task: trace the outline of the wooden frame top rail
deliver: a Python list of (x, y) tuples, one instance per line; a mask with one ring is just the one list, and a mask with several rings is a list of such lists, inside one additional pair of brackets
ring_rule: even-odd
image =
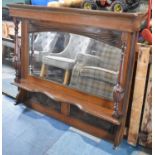
[(10, 15), (14, 17), (23, 18), (31, 20), (36, 20), (52, 22), (66, 25), (72, 23), (72, 25), (81, 26), (92, 27), (109, 29), (110, 30), (124, 31), (129, 32), (138, 31), (140, 28), (141, 24), (140, 24), (143, 20), (147, 18), (147, 14), (145, 13), (126, 13), (122, 14), (118, 13), (93, 10), (88, 10), (73, 8), (60, 8), (42, 7), (30, 5), (16, 4), (11, 4), (10, 3), (9, 8)]

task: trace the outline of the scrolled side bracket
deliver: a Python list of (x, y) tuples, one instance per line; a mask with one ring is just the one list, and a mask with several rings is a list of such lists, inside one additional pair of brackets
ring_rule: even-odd
[(122, 86), (120, 81), (122, 81), (123, 77), (123, 71), (124, 59), (126, 48), (126, 44), (125, 40), (122, 44), (121, 50), (122, 50), (121, 58), (120, 63), (119, 74), (117, 84), (114, 86), (113, 91), (114, 108), (113, 117), (114, 117), (119, 119), (122, 115), (121, 111), (120, 113), (119, 110), (119, 104), (122, 100), (124, 96), (124, 88)]

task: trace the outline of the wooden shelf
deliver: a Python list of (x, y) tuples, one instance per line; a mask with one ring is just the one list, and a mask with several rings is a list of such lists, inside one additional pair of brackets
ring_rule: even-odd
[[(28, 80), (21, 80), (21, 82), (19, 83), (14, 83), (14, 85), (18, 86), (18, 87), (31, 92), (38, 92), (42, 93), (46, 95), (52, 99), (59, 102), (63, 102), (77, 106), (79, 109), (92, 115), (102, 119), (106, 121), (108, 121), (115, 125), (120, 125), (120, 121), (112, 116), (113, 112), (113, 109), (108, 109), (102, 106), (95, 104), (95, 101), (98, 99), (99, 102), (100, 100), (100, 99), (95, 97), (91, 96), (91, 99), (88, 100), (89, 96), (88, 94), (76, 91), (77, 90), (69, 89), (60, 85), (56, 85), (55, 83), (50, 82), (48, 83), (50, 84), (46, 85), (41, 84), (42, 79), (38, 79), (34, 77), (32, 77)], [(108, 101), (104, 100), (104, 102), (111, 102), (109, 101)], [(103, 102), (103, 98), (102, 101), (101, 105)]]
[(48, 107), (42, 106), (42, 104), (37, 103), (27, 102), (25, 105), (28, 107), (33, 109), (44, 114), (54, 118), (58, 120), (60, 120), (74, 127), (89, 133), (93, 135), (101, 138), (105, 138), (107, 140), (112, 141), (114, 140), (114, 136), (108, 132), (107, 132), (100, 128), (96, 127), (95, 126), (85, 122), (85, 121), (80, 120), (76, 118), (70, 117), (67, 116), (54, 110), (53, 109)]

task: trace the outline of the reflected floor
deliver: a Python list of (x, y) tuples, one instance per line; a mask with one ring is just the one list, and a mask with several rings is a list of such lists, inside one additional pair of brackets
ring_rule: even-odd
[[(64, 75), (64, 70), (56, 67), (48, 66), (48, 70), (44, 78), (45, 79), (51, 81), (57, 82), (62, 84), (63, 83)], [(41, 68), (41, 64), (38, 64), (37, 66), (36, 64), (31, 72), (31, 75), (38, 77), (40, 77)]]

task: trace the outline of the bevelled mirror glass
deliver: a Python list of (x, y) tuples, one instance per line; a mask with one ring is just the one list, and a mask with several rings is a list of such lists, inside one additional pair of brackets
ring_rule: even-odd
[[(58, 83), (63, 85), (66, 87), (72, 88), (86, 93), (104, 98), (111, 100), (113, 99), (112, 93), (113, 89), (117, 82), (119, 72), (121, 56), (122, 51), (121, 48), (121, 33), (114, 31), (102, 30), (99, 38), (96, 36), (91, 35), (87, 36), (75, 34), (74, 33), (58, 32), (50, 31), (52, 32), (37, 32), (29, 34), (29, 74), (49, 81)], [(98, 39), (92, 39), (96, 37)]]

